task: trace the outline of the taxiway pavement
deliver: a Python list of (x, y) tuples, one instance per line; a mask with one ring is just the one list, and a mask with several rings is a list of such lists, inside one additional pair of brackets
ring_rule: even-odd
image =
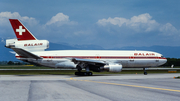
[(100, 101), (98, 100), (107, 101), (162, 101), (179, 101), (180, 97), (180, 79), (175, 79), (173, 78), (180, 75), (180, 73), (172, 73), (168, 74), (150, 74), (146, 75), (140, 74), (129, 74), (107, 75), (81, 76), (67, 75), (0, 75), (0, 101), (62, 101), (60, 100), (67, 101)]

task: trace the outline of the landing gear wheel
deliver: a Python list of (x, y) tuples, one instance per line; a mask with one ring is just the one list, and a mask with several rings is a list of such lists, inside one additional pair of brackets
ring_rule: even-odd
[(147, 75), (146, 68), (143, 68), (144, 72), (144, 75)]
[(93, 73), (92, 72), (88, 72), (88, 76), (92, 76)]
[(80, 72), (75, 72), (75, 75), (80, 75)]
[(75, 75), (82, 76), (92, 76), (92, 72), (75, 72)]
[(83, 72), (83, 76), (87, 76), (89, 74), (87, 72)]

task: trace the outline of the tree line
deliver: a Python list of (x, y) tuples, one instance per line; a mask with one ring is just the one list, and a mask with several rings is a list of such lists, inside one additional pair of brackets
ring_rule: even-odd
[(180, 66), (180, 58), (167, 58), (167, 62), (163, 65), (161, 66), (170, 67), (173, 65), (176, 66), (174, 67)]

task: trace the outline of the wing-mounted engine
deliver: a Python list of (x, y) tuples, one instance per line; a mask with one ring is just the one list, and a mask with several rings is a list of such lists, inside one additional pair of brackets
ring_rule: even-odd
[(43, 51), (48, 48), (49, 48), (49, 41), (45, 40), (29, 40), (19, 41), (16, 39), (7, 39), (6, 42), (6, 47), (9, 48), (17, 48), (24, 49), (30, 51)]
[(106, 65), (102, 68), (105, 70), (108, 70), (110, 72), (121, 72), (122, 70), (122, 65), (120, 64), (108, 64), (110, 65)]

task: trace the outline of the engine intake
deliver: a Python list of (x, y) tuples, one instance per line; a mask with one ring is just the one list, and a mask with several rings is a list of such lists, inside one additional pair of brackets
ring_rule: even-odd
[(120, 64), (108, 64), (110, 65), (106, 65), (105, 64), (104, 69), (109, 71), (110, 72), (121, 72), (122, 70), (122, 65)]

